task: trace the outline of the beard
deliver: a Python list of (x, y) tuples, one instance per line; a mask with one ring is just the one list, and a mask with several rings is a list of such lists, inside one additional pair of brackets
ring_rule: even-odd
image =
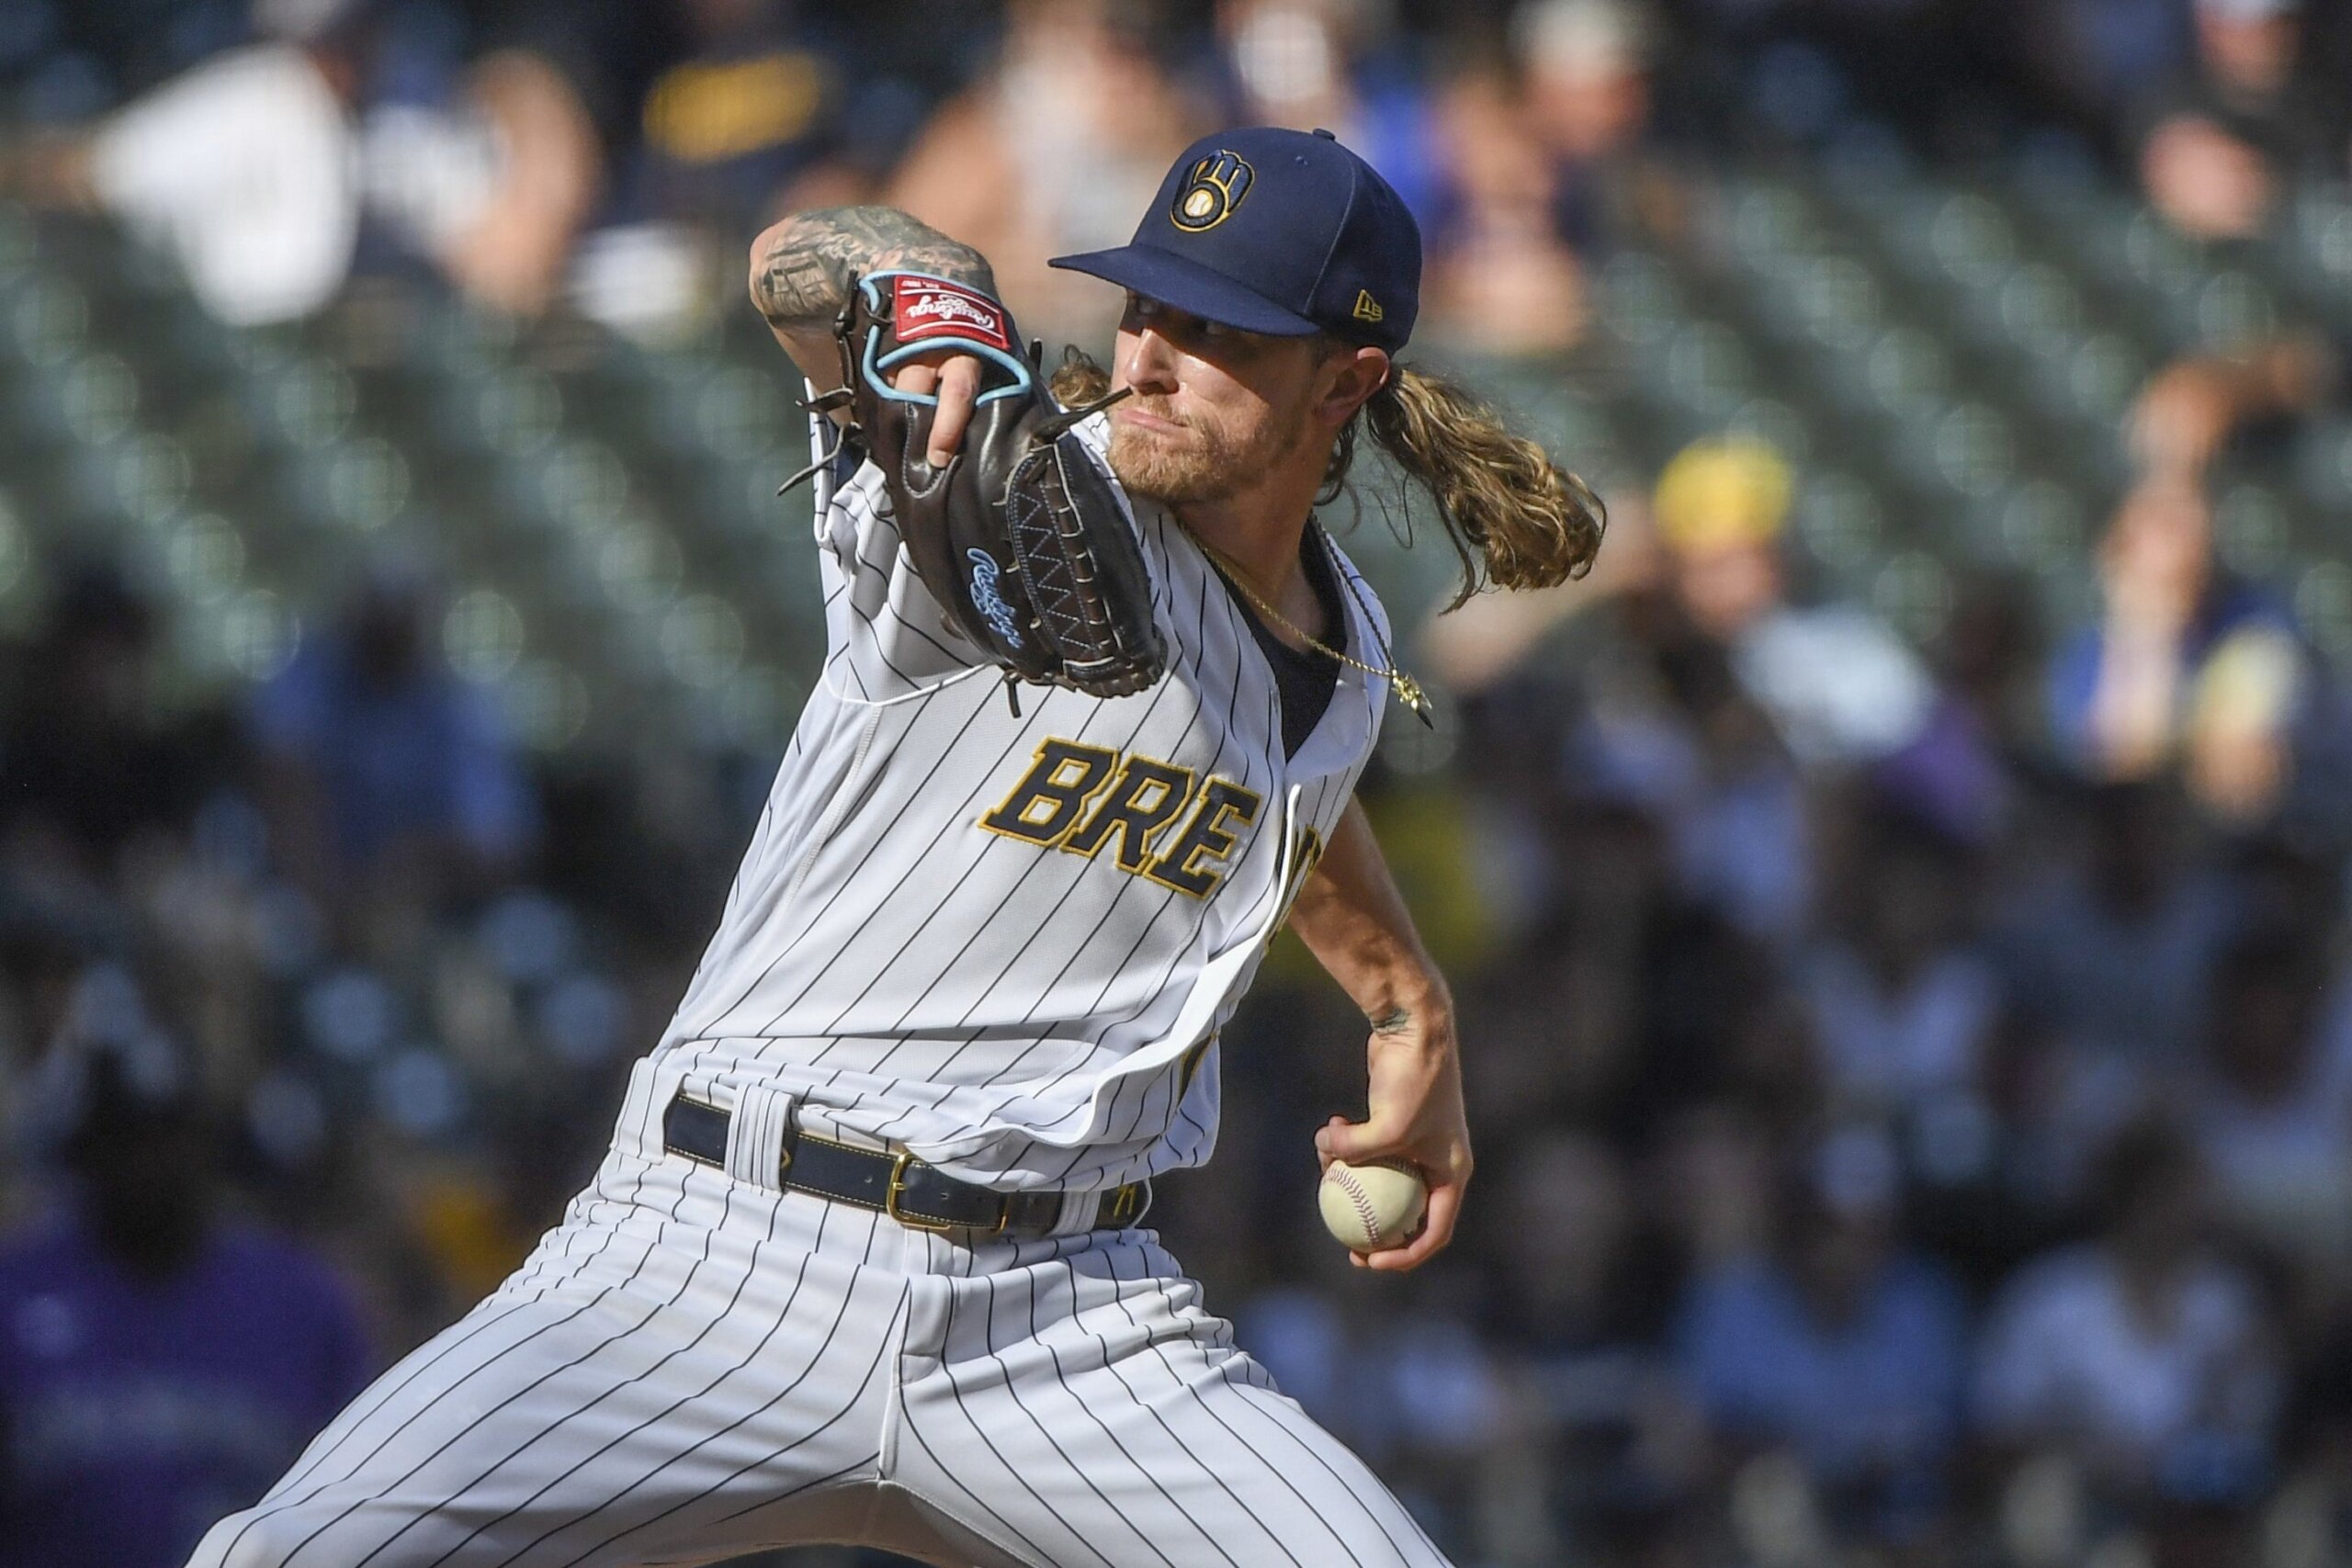
[[(1306, 430), (1306, 411), (1301, 407), (1283, 414), (1272, 412), (1252, 431), (1237, 433), (1226, 423), (1209, 420), (1182, 422), (1179, 431), (1148, 429), (1114, 420), (1106, 458), (1113, 472), (1130, 495), (1169, 503), (1223, 502), (1270, 470), (1296, 446)], [(1158, 399), (1133, 399), (1139, 411), (1173, 422), (1179, 418)]]

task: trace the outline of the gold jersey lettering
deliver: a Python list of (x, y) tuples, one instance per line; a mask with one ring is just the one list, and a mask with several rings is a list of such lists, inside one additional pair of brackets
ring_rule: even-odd
[(1193, 771), (1137, 754), (1127, 759), (1115, 784), (1083, 824), (1071, 833), (1062, 847), (1092, 857), (1114, 834), (1119, 839), (1115, 859), (1121, 869), (1135, 874), (1143, 872), (1149, 861), (1150, 837), (1171, 822), (1182, 811), (1193, 794)]
[(1039, 744), (1032, 766), (1005, 799), (978, 820), (981, 828), (1043, 846), (1056, 845), (1079, 826), (1091, 798), (1112, 781), (1120, 754), (1114, 750), (1050, 739)]
[(1223, 776), (1199, 777), (1193, 769), (1153, 757), (1051, 738), (1039, 745), (1028, 768), (1002, 800), (978, 819), (977, 826), (991, 832), (1093, 859), (1113, 845), (1112, 860), (1120, 869), (1197, 898), (1205, 898), (1221, 884), (1242, 836), (1262, 812), (1261, 795)]
[(1237, 830), (1253, 825), (1262, 808), (1262, 796), (1230, 780), (1211, 776), (1187, 825), (1169, 848), (1145, 873), (1151, 880), (1195, 897), (1205, 897), (1220, 885), (1226, 874), (1222, 864), (1238, 842)]

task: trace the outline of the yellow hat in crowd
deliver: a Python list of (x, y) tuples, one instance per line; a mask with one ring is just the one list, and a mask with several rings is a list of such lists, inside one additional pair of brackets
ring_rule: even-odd
[(1670, 549), (1701, 554), (1733, 547), (1768, 544), (1778, 536), (1785, 521), (1793, 491), (1791, 468), (1770, 445), (1753, 439), (1725, 438), (1693, 442), (1669, 461), (1657, 479), (1653, 511), (1660, 536)]

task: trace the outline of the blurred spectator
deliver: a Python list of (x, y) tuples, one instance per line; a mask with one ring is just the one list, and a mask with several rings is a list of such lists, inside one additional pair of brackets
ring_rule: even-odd
[[(1427, 639), (1441, 665), (1482, 685), (1539, 648), (1578, 674), (1579, 690), (1559, 753), (1571, 796), (1645, 813), (1663, 829), (1684, 891), (1747, 934), (1776, 942), (1793, 940), (1813, 899), (1803, 762), (1840, 760), (1817, 733), (1806, 731), (1816, 750), (1797, 752), (1781, 721), (1804, 722), (1826, 706), (1871, 730), (1910, 735), (1917, 714), (1884, 715), (1855, 705), (1926, 698), (1925, 678), (1909, 653), (1866, 615), (1832, 604), (1802, 611), (1784, 603), (1782, 572), (1773, 542), (1788, 507), (1790, 474), (1767, 447), (1702, 442), (1679, 457), (1657, 487), (1656, 552), (1637, 529), (1628, 562), (1600, 582), (1603, 593), (1556, 597), (1525, 613), (1464, 611), (1463, 624)], [(1825, 660), (1848, 656), (1838, 668), (1808, 669), (1803, 657), (1816, 639)]]
[(1672, 1264), (1648, 1226), (1631, 1172), (1609, 1146), (1582, 1134), (1553, 1131), (1529, 1142), (1510, 1169), (1505, 1223), (1512, 1237), (1503, 1277), (1489, 1301), (1491, 1336), (1512, 1355), (1520, 1374), (1510, 1393), (1519, 1419), (1556, 1480), (1548, 1497), (1565, 1555), (1630, 1545), (1646, 1536), (1697, 1481), (1702, 1431), (1679, 1394), (1662, 1326), (1671, 1304)]
[(402, 51), (398, 11), (360, 21), (339, 39), (345, 50), (344, 68), (362, 101), (361, 165), (369, 211), (409, 254), (424, 257), (471, 300), (499, 310), (527, 315), (543, 310), (557, 294), (577, 235), (606, 193), (610, 152), (601, 139), (592, 86), (572, 47), (592, 48), (598, 18), (583, 6), (560, 22), (535, 6), (508, 8), (488, 37)]
[(1623, 792), (1661, 814), (1682, 892), (1750, 938), (1776, 944), (1795, 939), (1812, 907), (1811, 845), (1804, 782), (1768, 716), (1741, 688), (1722, 649), (1704, 640), (1687, 640), (1660, 649), (1659, 671), (1668, 708), (1662, 716), (1600, 707), (1577, 760), (1603, 795)]
[(2213, 1175), (2220, 1205), (2234, 1224), (2328, 1277), (2338, 1277), (2352, 1260), (2352, 1057), (2321, 1028), (2326, 966), (2311, 933), (2256, 929), (2223, 950), (2215, 967), (2202, 1069), (2190, 1080), (2186, 1116)]
[(1431, 338), (1490, 355), (1538, 355), (1563, 352), (1581, 340), (1590, 315), (1585, 270), (1572, 247), (1554, 231), (1555, 172), (1525, 111), (1520, 90), (1500, 66), (1478, 62), (1457, 70), (1433, 91), (1432, 127), (1445, 171), (1445, 197), (1427, 240), (1422, 311)]
[(1843, 881), (1851, 903), (1841, 931), (1817, 942), (1805, 965), (1806, 996), (1835, 1109), (1849, 1114), (1906, 1116), (1978, 1092), (1985, 1046), (2000, 1011), (2001, 997), (1997, 973), (1964, 941), (1969, 865), (1959, 845), (1924, 824), (1883, 810), (1864, 825), (1857, 865)]
[(657, 338), (699, 323), (714, 307), (710, 258), (788, 209), (868, 200), (915, 130), (925, 102), (907, 66), (923, 49), (866, 50), (841, 14), (792, 0), (676, 0), (658, 7), (624, 0), (542, 6), (517, 39), (552, 62), (576, 90), (594, 124), (614, 177), (571, 270), (572, 297), (586, 313), (617, 329)]
[(2105, 610), (2099, 625), (2080, 629), (2055, 652), (2049, 675), (2053, 728), (2066, 755), (2092, 777), (2133, 780), (2181, 761), (2192, 795), (2223, 818), (2257, 822), (2273, 807), (2290, 780), (2291, 732), (2309, 694), (2306, 658), (2287, 613), (2269, 595), (2228, 575), (2214, 560), (2211, 510), (2201, 493), (2180, 480), (2151, 479), (2137, 486), (2122, 502), (2099, 550)]
[(2041, 691), (2041, 629), (2019, 576), (2002, 572), (1962, 572), (1932, 652), (1938, 695), (1920, 730), (1867, 772), (1871, 792), (1954, 843), (1980, 852), (1998, 844), (2013, 827), (2023, 797), (2023, 775), (2047, 748)]
[(2063, 1189), (2080, 1169), (2081, 1154), (2139, 1110), (2157, 1080), (2183, 1070), (2204, 1015), (2207, 969), (2236, 917), (2235, 893), (2220, 875), (2198, 861), (2188, 817), (2172, 788), (2154, 783), (2106, 785), (2088, 794), (2080, 811), (2089, 840), (2082, 865), (2063, 867), (2043, 886), (2013, 892), (1997, 945), (2007, 984), (2029, 1017), (2051, 1033), (2039, 1067), (2032, 1111), (2061, 1164), (2050, 1175)]
[(253, 27), (265, 39), (208, 60), (80, 130), (46, 134), (18, 148), (6, 164), (7, 188), (33, 201), (108, 211), (175, 256), (206, 309), (233, 325), (261, 324), (304, 317), (335, 298), (353, 265), (366, 217), (376, 218), (474, 299), (503, 310), (533, 313), (547, 305), (565, 270), (574, 238), (604, 190), (605, 157), (579, 88), (526, 28), (458, 61), (402, 52), (404, 11), (356, 0), (254, 0)]
[(54, 1139), (46, 1120), (53, 1118), (53, 1095), (43, 1094), (46, 1076), (53, 1072), (54, 1046), (83, 1021), (98, 939), (55, 907), (10, 888), (8, 919), (0, 927), (0, 1227), (12, 1225), (30, 1213), (40, 1196), (43, 1172), (39, 1163)]
[(319, 1261), (288, 1242), (225, 1223), (216, 1213), (214, 1135), (187, 1078), (169, 1055), (93, 1050), (77, 1072), (68, 1167), (77, 1181), (70, 1203), (0, 1249), (0, 1565), (24, 1568), (81, 1562), (116, 1568), (171, 1568), (183, 1561), (211, 1521), (255, 1499), (367, 1379), (371, 1359), (350, 1295)]
[[(711, 224), (730, 236), (756, 229), (786, 208), (854, 200), (884, 172), (914, 121), (915, 89), (861, 58), (821, 11), (786, 0), (678, 0), (660, 34), (640, 20), (608, 45), (609, 57), (573, 66), (581, 76), (601, 72), (588, 100), (622, 127), (615, 138), (632, 152), (619, 173), (616, 209), (622, 218), (656, 217)], [(567, 6), (562, 20), (574, 55), (581, 50), (575, 6)], [(549, 54), (570, 66), (558, 43), (549, 39)], [(626, 15), (647, 7), (612, 7)]]
[(19, 855), (30, 848), (25, 838), (40, 837), (62, 847), (81, 876), (103, 880), (119, 851), (153, 829), (183, 826), (224, 760), (209, 753), (199, 719), (173, 716), (159, 699), (159, 612), (119, 570), (87, 562), (64, 576), (15, 669), (0, 728), (0, 766), (9, 784), (0, 797), (0, 840), (17, 840)]
[[(1753, 889), (1692, 880), (1677, 857), (1673, 814), (1688, 807), (1701, 828), (1727, 815), (1710, 812), (1704, 780), (1677, 771), (1666, 796), (1645, 793), (1656, 781), (1623, 775), (1586, 734), (1544, 748), (1545, 773), (1532, 802), (1493, 796), (1482, 807), (1496, 822), (1495, 897), (1526, 905), (1519, 937), (1508, 953), (1461, 985), (1465, 1035), (1498, 1042), (1469, 1080), (1474, 1119), (1508, 1134), (1564, 1116), (1593, 1118), (1631, 1137), (1647, 1134), (1658, 1118), (1736, 1080), (1745, 1060), (1739, 1035), (1767, 1015), (1768, 964), (1717, 900), (1761, 890), (1748, 901), (1770, 909), (1781, 868), (1767, 860)], [(1498, 784), (1505, 748), (1541, 736), (1546, 722), (1535, 691), (1505, 689), (1475, 722), (1472, 742), (1491, 765), (1481, 782)]]
[(1581, 340), (1589, 317), (1587, 276), (1631, 220), (1647, 171), (1638, 157), (1649, 118), (1654, 17), (1637, 0), (1530, 0), (1511, 15), (1507, 61), (1466, 60), (1447, 76), (1435, 96), (1433, 122), (1443, 153), (1445, 183), (1430, 225), (1430, 273), (1424, 293), (1433, 331), (1480, 352), (1514, 356), (1559, 352)]
[(1784, 1201), (1773, 1251), (1718, 1267), (1696, 1279), (1678, 1317), (1677, 1340), (1688, 1384), (1735, 1457), (1781, 1445), (1795, 1450), (1826, 1495), (1833, 1517), (1866, 1538), (1903, 1540), (1931, 1527), (1944, 1505), (1945, 1469), (1957, 1443), (1966, 1352), (1965, 1325), (1959, 1292), (1935, 1264), (1904, 1248), (1896, 1223), (1897, 1171), (1893, 1150), (1872, 1134), (1836, 1134), (1821, 1145)]
[(1657, 1204), (1663, 1224), (1692, 1277), (1729, 1274), (1767, 1254), (1780, 1238), (1778, 1228), (1785, 1208), (1786, 1153), (1756, 1117), (1723, 1101), (1703, 1101), (1682, 1108), (1660, 1131), (1649, 1177), (1657, 1185)]
[[(352, 263), (360, 221), (352, 109), (326, 60), (310, 46), (322, 41), (323, 18), (289, 17), (283, 33), (208, 60), (111, 113), (84, 131), (44, 134), (16, 150), (0, 168), (6, 192), (33, 201), (107, 211), (176, 259), (196, 296), (213, 315), (234, 325), (254, 325), (296, 318), (318, 310), (339, 290)], [(259, 22), (294, 8), (263, 6)]]
[(1045, 267), (1051, 255), (1125, 243), (1153, 198), (1169, 163), (1197, 132), (1203, 107), (1184, 98), (1155, 49), (1147, 14), (1130, 0), (1009, 0), (1000, 55), (981, 76), (939, 109), (912, 145), (888, 190), (887, 200), (986, 254), (1015, 317), (1031, 334), (1073, 341), (1091, 349), (1107, 346), (1121, 307), (1118, 294), (1089, 277)]
[(2302, 0), (2193, 0), (2195, 66), (2154, 114), (2140, 147), (2140, 171), (2150, 202), (2182, 231), (2202, 240), (2246, 239), (2267, 228), (2279, 201), (2281, 180), (2291, 174), (2341, 168), (2345, 149), (2333, 138), (2344, 129), (2342, 80), (2299, 71), (2307, 38)]
[(2192, 355), (2171, 362), (2152, 378), (2134, 401), (2128, 427), (2135, 457), (2145, 471), (2159, 479), (2197, 485), (2235, 433), (2249, 424), (2308, 412), (2337, 388), (2337, 355), (2320, 341), (2305, 335), (2265, 339), (2232, 352)]
[(352, 595), (340, 626), (306, 644), (284, 671), (255, 694), (250, 720), (263, 756), (273, 842), (279, 863), (322, 908), (350, 913), (367, 897), (395, 893), (430, 907), (451, 896), (477, 890), (516, 863), (534, 829), (534, 805), (489, 693), (461, 681), (442, 664), (432, 631), (432, 599), (421, 576), (405, 567), (379, 564)]
[(1634, 195), (1628, 188), (1638, 170), (1634, 161), (1649, 121), (1652, 100), (1651, 65), (1658, 42), (1658, 20), (1637, 0), (1530, 0), (1512, 17), (1514, 50), (1524, 77), (1528, 118), (1553, 169), (1552, 225), (1557, 235), (1589, 260), (1601, 259), (1628, 216)]
[(2141, 1122), (2120, 1132), (2100, 1157), (2098, 1186), (2100, 1227), (2096, 1239), (2030, 1263), (2003, 1289), (1987, 1330), (1975, 1381), (1976, 1417), (1995, 1438), (2019, 1449), (2055, 1448), (2082, 1467), (2099, 1492), (2124, 1501), (2192, 1484), (2199, 1469), (2222, 1463), (2240, 1474), (2266, 1461), (2280, 1399), (2276, 1332), (2252, 1279), (2219, 1254), (2208, 1236), (2206, 1172), (2179, 1131), (2162, 1122)]
[(1667, 465), (1657, 482), (1655, 509), (1677, 597), (1694, 626), (1729, 650), (1742, 685), (1768, 714), (1799, 761), (1812, 764), (1867, 761), (1887, 756), (1921, 732), (1934, 700), (1933, 685), (1917, 659), (1890, 628), (1860, 606), (1835, 601), (1803, 606), (1792, 603), (1780, 538), (1793, 499), (1793, 477), (1782, 457), (1767, 445), (1744, 439), (1693, 443)]
[(376, 16), (363, 9), (340, 38), (362, 100), (364, 171), (369, 210), (413, 253), (426, 258), (475, 302), (509, 313), (537, 314), (559, 295), (582, 230), (611, 197), (616, 159), (629, 143), (644, 84), (630, 73), (662, 59), (674, 7), (599, 5), (526, 3), (486, 10), (472, 33), (426, 39), (431, 11), (410, 31), (401, 7)]

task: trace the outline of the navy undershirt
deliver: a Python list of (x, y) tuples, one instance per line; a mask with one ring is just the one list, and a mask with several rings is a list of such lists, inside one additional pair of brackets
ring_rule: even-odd
[[(1295, 649), (1283, 643), (1268, 626), (1246, 594), (1239, 592), (1220, 567), (1219, 573), (1270, 663), (1279, 692), (1285, 758), (1294, 757), (1329, 707), (1341, 667), (1340, 660), (1315, 649)], [(1329, 550), (1322, 546), (1318, 526), (1311, 524), (1302, 537), (1300, 565), (1323, 610), (1326, 631), (1319, 640), (1343, 652), (1348, 649), (1347, 621)]]

